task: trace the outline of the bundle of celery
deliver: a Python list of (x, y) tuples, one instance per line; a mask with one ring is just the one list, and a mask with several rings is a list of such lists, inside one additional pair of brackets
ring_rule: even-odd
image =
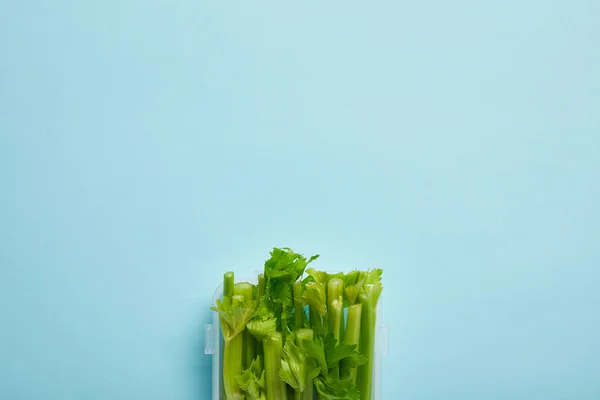
[(372, 386), (377, 303), (383, 288), (381, 281), (382, 269), (331, 274), (306, 267), (319, 256), (308, 259), (288, 248), (274, 248), (265, 264), (263, 273), (258, 276), (258, 286), (245, 282), (235, 283), (233, 271), (224, 275), (223, 296), (212, 309), (219, 314), (224, 341), (222, 381), (225, 400), (331, 400), (335, 399), (372, 400)]

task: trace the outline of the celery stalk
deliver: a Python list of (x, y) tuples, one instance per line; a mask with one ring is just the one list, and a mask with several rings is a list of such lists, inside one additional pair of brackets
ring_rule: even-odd
[[(265, 293), (265, 277), (263, 273), (259, 273), (258, 278), (257, 293), (259, 304), (261, 300)], [(256, 348), (256, 353), (261, 356), (263, 356), (263, 345), (262, 341), (258, 340), (257, 339)]]
[[(257, 343), (254, 337), (245, 329), (243, 333), (244, 338), (243, 352), (242, 361), (244, 369), (248, 369), (255, 358), (257, 353)], [(241, 282), (234, 285), (234, 295), (239, 295), (244, 297), (244, 301), (250, 301), (254, 300), (254, 296), (255, 286), (247, 282)]]
[(344, 290), (344, 283), (342, 279), (338, 278), (333, 278), (328, 281), (327, 286), (328, 319), (329, 331), (333, 332), (337, 340), (341, 340), (343, 336), (344, 319), (343, 310), (343, 304), (339, 304), (340, 310), (336, 310), (333, 303), (343, 296)]
[(267, 400), (287, 400), (287, 389), (285, 383), (280, 379), (279, 374), (281, 363), (282, 341), (282, 336), (278, 331), (263, 341), (263, 345), (265, 357), (264, 361), (266, 374), (266, 392)]
[[(348, 311), (344, 344), (347, 345), (359, 345), (360, 341), (361, 321), (362, 304), (359, 303), (348, 307)], [(352, 368), (346, 367), (341, 372), (341, 378), (350, 378), (354, 383), (356, 380), (356, 368)]]
[[(244, 339), (244, 336), (241, 332), (228, 339), (226, 339), (225, 344), (223, 360), (223, 378), (227, 400), (240, 398), (241, 393), (237, 377), (242, 373), (242, 359)], [(232, 309), (240, 306), (244, 301), (244, 297), (239, 295), (234, 294), (231, 301)]]
[(359, 295), (359, 300), (362, 305), (360, 341), (360, 352), (367, 357), (367, 363), (358, 367), (357, 372), (356, 380), (360, 395), (361, 400), (372, 400), (373, 382), (374, 352), (376, 325), (376, 313), (377, 305), (382, 288), (381, 285), (367, 284)]
[[(343, 280), (336, 278), (331, 278), (327, 284), (327, 304), (328, 302), (327, 316), (329, 331), (333, 333), (333, 336), (337, 342), (340, 342), (343, 335), (343, 324), (344, 320), (342, 295), (344, 287)], [(331, 400), (319, 394), (318, 395), (319, 400), (324, 399)], [(335, 373), (335, 377), (339, 377), (339, 371)]]
[[(309, 380), (306, 385), (305, 389), (302, 391), (296, 391), (295, 394), (294, 400), (313, 400), (314, 396), (314, 385), (312, 380)], [(296, 344), (301, 349), (303, 341), (314, 341), (314, 332), (310, 329), (299, 329), (296, 333)]]
[(242, 373), (242, 360), (241, 356), (243, 351), (244, 335), (240, 334), (225, 343), (223, 358), (223, 379), (226, 398), (228, 400), (240, 395), (240, 390), (237, 378)]
[(321, 315), (315, 307), (311, 306), (309, 308), (309, 316), (311, 328), (312, 328), (315, 334), (320, 335), (324, 335), (325, 333), (325, 327), (323, 323), (322, 317)]
[(216, 305), (210, 308), (219, 314), (221, 329), (223, 336), (223, 386), (226, 400), (237, 400), (242, 396), (237, 378), (242, 373), (242, 361), (244, 338), (243, 332), (248, 322), (254, 314), (256, 305), (253, 300), (245, 301), (244, 296), (239, 295), (235, 295), (234, 282), (234, 275), (231, 271), (224, 275), (223, 291), (223, 295), (222, 299), (218, 299)]
[(343, 334), (344, 329), (343, 324), (344, 319), (343, 306), (343, 301), (341, 296), (332, 301), (329, 312), (330, 320), (332, 323), (330, 329), (333, 334), (335, 339), (339, 342), (341, 342)]
[(304, 306), (301, 300), (303, 290), (301, 281), (296, 281), (293, 286), (294, 308), (294, 312), (295, 328), (299, 329), (303, 328), (305, 315), (304, 312)]
[(224, 274), (223, 293), (223, 297), (227, 297), (231, 298), (234, 294), (234, 273), (230, 271)]
[(265, 277), (263, 273), (260, 273), (258, 276), (258, 295), (259, 299), (264, 295), (265, 289)]
[[(231, 302), (231, 297), (233, 296), (234, 284), (234, 273), (231, 271), (229, 271), (224, 274), (223, 281), (223, 292), (222, 296), (225, 301)], [(227, 343), (224, 338), (221, 343), (224, 350), (224, 355), (225, 353)], [(225, 321), (221, 320), (221, 326), (224, 326), (224, 322)], [(222, 388), (225, 389), (225, 387)]]

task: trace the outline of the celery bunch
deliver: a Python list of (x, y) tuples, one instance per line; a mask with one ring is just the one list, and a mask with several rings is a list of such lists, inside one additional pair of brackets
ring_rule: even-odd
[(383, 287), (381, 281), (382, 269), (333, 274), (306, 267), (320, 256), (316, 255), (308, 259), (288, 248), (274, 248), (264, 266), (264, 273), (259, 275), (257, 286), (246, 282), (234, 283), (233, 271), (224, 275), (223, 296), (212, 309), (219, 313), (224, 342), (223, 371), (224, 400), (371, 400), (373, 388), (374, 346), (376, 325), (376, 309)]

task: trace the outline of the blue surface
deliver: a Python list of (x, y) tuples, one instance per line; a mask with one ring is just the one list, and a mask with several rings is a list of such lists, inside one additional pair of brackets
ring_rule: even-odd
[(2, 1), (0, 13), (0, 398), (14, 400), (208, 399), (211, 363), (203, 354), (203, 325), (210, 320), (209, 301), (222, 273), (229, 268), (245, 274), (260, 269), (270, 247), (286, 245), (307, 254), (321, 252), (320, 266), (335, 268), (382, 266), (386, 271), (385, 319), (392, 329), (391, 352), (384, 364), (384, 399), (431, 400), (591, 400), (600, 398), (600, 111), (600, 9), (597, 1), (454, 1), (363, 3), (344, 2), (58, 1)]

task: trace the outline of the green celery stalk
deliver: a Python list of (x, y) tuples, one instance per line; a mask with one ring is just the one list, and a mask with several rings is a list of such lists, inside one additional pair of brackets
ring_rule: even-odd
[(282, 339), (281, 333), (277, 332), (263, 340), (263, 345), (265, 356), (264, 365), (265, 363), (266, 379), (266, 394), (267, 400), (287, 400), (287, 389), (285, 383), (279, 378), (279, 372), (281, 365)]
[[(265, 293), (265, 277), (263, 273), (259, 273), (258, 278), (257, 293), (259, 304)], [(256, 347), (256, 353), (262, 357), (264, 358), (263, 355), (264, 355), (263, 348), (263, 344), (261, 340), (257, 340)]]
[[(257, 342), (253, 336), (245, 329), (243, 333), (244, 338), (243, 353), (243, 361), (242, 359), (243, 368), (248, 369), (255, 358), (257, 353)], [(244, 301), (250, 301), (254, 300), (254, 296), (255, 286), (247, 282), (241, 282), (234, 285), (234, 295), (239, 295), (244, 297)]]
[[(296, 391), (295, 394), (294, 400), (314, 400), (314, 388), (313, 379), (307, 382), (306, 388), (302, 391)], [(299, 348), (302, 348), (302, 341), (314, 341), (314, 332), (310, 329), (298, 329), (296, 332), (296, 343)]]
[(299, 329), (303, 328), (305, 316), (304, 311), (304, 305), (301, 300), (303, 292), (302, 281), (296, 281), (293, 286), (294, 308), (294, 312), (295, 328)]
[(366, 284), (359, 296), (359, 300), (362, 305), (360, 341), (360, 352), (367, 357), (367, 363), (358, 367), (357, 372), (356, 380), (361, 400), (372, 400), (373, 382), (374, 352), (376, 325), (376, 311), (378, 302), (382, 289), (381, 284)]
[(329, 312), (328, 312), (333, 325), (329, 327), (332, 333), (333, 333), (334, 337), (338, 342), (342, 341), (343, 332), (344, 330), (343, 323), (344, 319), (343, 306), (343, 301), (341, 296), (332, 301)]
[(313, 306), (309, 306), (309, 314), (310, 324), (313, 331), (318, 335), (324, 336), (325, 332), (325, 326), (323, 322), (322, 317), (318, 310), (314, 307)]
[(244, 338), (243, 332), (249, 320), (253, 317), (256, 307), (256, 301), (245, 301), (244, 297), (239, 295), (234, 295), (234, 275), (231, 271), (224, 275), (223, 291), (223, 295), (222, 299), (217, 299), (217, 305), (210, 308), (219, 314), (221, 329), (223, 336), (223, 388), (226, 400), (236, 400), (242, 397), (237, 377), (241, 374)]
[[(328, 304), (327, 313), (327, 317), (329, 330), (333, 335), (335, 340), (339, 343), (343, 336), (343, 325), (344, 321), (343, 304), (343, 300), (342, 296), (344, 292), (344, 287), (343, 280), (336, 278), (331, 278), (327, 284), (327, 300)], [(330, 400), (332, 398), (327, 398), (318, 393), (319, 400), (325, 399)], [(335, 373), (336, 377), (339, 377), (339, 370)]]
[[(328, 281), (327, 286), (328, 317), (329, 331), (334, 333), (334, 337), (338, 340), (342, 340), (343, 336), (344, 321), (343, 304), (341, 301), (344, 291), (344, 283), (342, 279), (338, 278), (333, 278)], [(333, 304), (339, 302), (338, 306)]]
[[(348, 307), (347, 323), (344, 343), (346, 345), (359, 345), (360, 341), (361, 324), (362, 304), (359, 303)], [(341, 371), (341, 378), (350, 378), (354, 383), (356, 380), (356, 368), (350, 368), (348, 367)]]
[(324, 283), (312, 282), (307, 283), (301, 299), (304, 304), (309, 306), (309, 315), (310, 325), (314, 332), (314, 336), (324, 336), (328, 333), (327, 310), (326, 286)]
[(240, 390), (237, 378), (242, 373), (242, 361), (241, 357), (243, 350), (244, 336), (240, 334), (230, 340), (224, 347), (223, 364), (223, 379), (226, 397), (226, 399), (233, 399), (240, 395)]
[[(222, 293), (223, 300), (227, 301), (231, 304), (231, 299), (233, 295), (234, 285), (234, 272), (229, 271), (224, 274), (223, 283), (223, 295)], [(227, 344), (225, 338), (223, 338), (221, 343), (225, 354), (225, 348)], [(224, 322), (225, 321), (221, 320), (221, 326), (224, 326)], [(224, 379), (223, 382), (224, 385)], [(225, 387), (222, 388), (225, 389)]]
[[(240, 333), (225, 341), (223, 360), (223, 380), (227, 399), (237, 399), (241, 394), (239, 384), (236, 378), (242, 373), (242, 360), (244, 339), (244, 335)], [(238, 307), (244, 300), (243, 296), (238, 296), (234, 295), (232, 298), (232, 308)]]
[(261, 296), (264, 296), (265, 290), (265, 277), (263, 273), (260, 273), (258, 276), (258, 295), (259, 299), (263, 297)]
[(230, 271), (224, 274), (223, 293), (223, 297), (227, 297), (231, 298), (234, 294), (234, 273)]

